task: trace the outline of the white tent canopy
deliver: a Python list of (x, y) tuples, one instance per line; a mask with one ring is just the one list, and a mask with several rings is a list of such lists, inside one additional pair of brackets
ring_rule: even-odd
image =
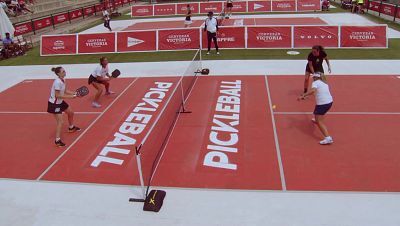
[(1, 6), (0, 9), (0, 37), (1, 39), (5, 37), (5, 33), (10, 33), (11, 37), (15, 36), (14, 35), (14, 32), (15, 30), (11, 22), (5, 12), (3, 8)]

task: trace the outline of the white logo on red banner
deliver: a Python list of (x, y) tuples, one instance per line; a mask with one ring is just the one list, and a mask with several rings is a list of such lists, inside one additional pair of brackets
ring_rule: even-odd
[(47, 55), (68, 54), (76, 54), (76, 35), (60, 35), (58, 36), (42, 36), (41, 47), (41, 54), (43, 55)]
[(339, 38), (338, 36), (339, 32), (337, 26), (294, 26), (294, 48), (303, 47), (311, 47), (315, 45), (321, 45), (325, 47), (338, 47), (338, 42)]
[(195, 49), (199, 48), (200, 44), (200, 36), (199, 29), (181, 29), (179, 30), (160, 30), (159, 33), (159, 49), (162, 50), (187, 49)]
[(141, 51), (155, 51), (156, 49), (156, 31), (154, 30), (152, 31), (142, 31), (122, 32), (118, 32), (117, 35), (117, 51), (120, 52)]
[(386, 47), (387, 45), (386, 26), (341, 26), (341, 46), (344, 47)]
[(291, 48), (291, 27), (248, 27), (248, 48)]
[(78, 52), (81, 53), (90, 53), (111, 52), (115, 52), (115, 34), (113, 33), (103, 33), (99, 34), (79, 34), (78, 37)]
[(131, 47), (145, 42), (144, 40), (136, 39), (137, 38), (128, 37), (127, 42), (127, 47)]

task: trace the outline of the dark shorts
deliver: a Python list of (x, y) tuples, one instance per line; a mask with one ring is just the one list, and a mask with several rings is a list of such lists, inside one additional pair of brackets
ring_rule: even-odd
[(47, 112), (53, 114), (63, 114), (61, 113), (68, 109), (69, 105), (64, 101), (60, 104), (56, 104), (49, 102), (48, 101), (48, 105)]
[(227, 8), (232, 8), (233, 7), (233, 3), (227, 3)]
[(317, 105), (316, 104), (315, 109), (313, 113), (315, 115), (324, 115), (329, 111), (333, 104), (333, 102), (331, 102), (331, 103), (323, 105)]
[(97, 80), (97, 78), (92, 75), (90, 75), (88, 79), (88, 83), (89, 85), (93, 83), (93, 82), (102, 84), (102, 82)]

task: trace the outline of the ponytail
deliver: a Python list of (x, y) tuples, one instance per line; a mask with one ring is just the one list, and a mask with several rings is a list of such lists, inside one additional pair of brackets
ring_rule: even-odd
[(56, 67), (51, 68), (52, 73), (53, 71), (57, 76), (61, 71), (62, 67), (60, 66)]

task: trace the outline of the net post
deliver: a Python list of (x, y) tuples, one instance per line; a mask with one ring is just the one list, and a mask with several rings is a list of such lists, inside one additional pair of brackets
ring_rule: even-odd
[(130, 197), (129, 202), (145, 202), (145, 201), (147, 194), (146, 188), (144, 184), (143, 173), (142, 174), (141, 159), (141, 155), (140, 150), (142, 146), (142, 144), (138, 145), (140, 146), (135, 146), (135, 152), (137, 164), (139, 174), (140, 184), (142, 190), (143, 198), (131, 198)]

